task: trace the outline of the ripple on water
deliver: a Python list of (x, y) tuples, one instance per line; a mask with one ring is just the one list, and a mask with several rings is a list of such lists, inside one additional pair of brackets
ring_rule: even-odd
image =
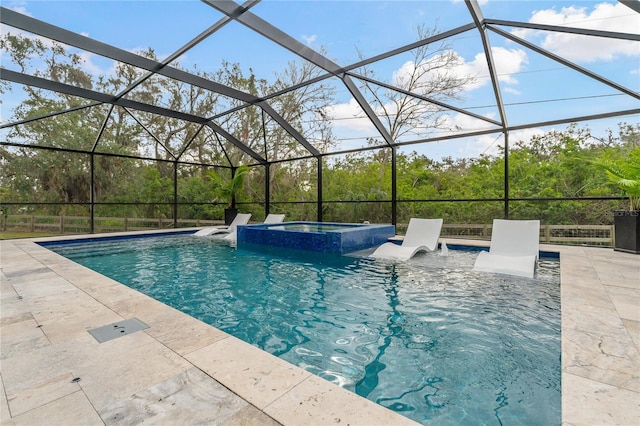
[(471, 271), (477, 252), (450, 250), (448, 258), (429, 253), (400, 264), (363, 259), (297, 255), (290, 258), (234, 249), (223, 243), (188, 237), (151, 238), (104, 244), (61, 246), (62, 254), (278, 356), (324, 378), (422, 423), (447, 424), (560, 424), (560, 314), (559, 269), (556, 261), (542, 259), (534, 280)]

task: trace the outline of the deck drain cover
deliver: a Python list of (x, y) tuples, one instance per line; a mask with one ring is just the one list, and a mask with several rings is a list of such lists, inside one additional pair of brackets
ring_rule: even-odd
[(100, 343), (101, 343), (139, 331), (150, 327), (136, 318), (131, 318), (126, 320), (96, 328), (88, 330), (89, 333)]

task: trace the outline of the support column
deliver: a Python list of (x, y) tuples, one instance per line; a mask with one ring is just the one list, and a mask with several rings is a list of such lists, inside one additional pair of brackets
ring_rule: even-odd
[(173, 179), (174, 188), (173, 201), (173, 228), (176, 230), (178, 221), (178, 162), (174, 160), (173, 164), (174, 168)]
[(509, 157), (509, 150), (508, 131), (505, 131), (504, 134), (504, 181), (504, 218), (509, 220)]
[(89, 193), (90, 199), (90, 232), (91, 234), (95, 233), (95, 172), (94, 155), (92, 152), (90, 155), (90, 189), (89, 187), (90, 195)]
[(318, 157), (317, 174), (317, 221), (322, 223), (323, 219), (322, 209), (323, 207), (323, 200), (322, 193), (323, 195), (322, 172), (323, 168), (322, 157)]
[(265, 218), (269, 215), (270, 211), (270, 164), (266, 163), (268, 164), (265, 164), (265, 209)]
[(391, 223), (395, 226), (397, 223), (397, 164), (396, 147), (392, 145), (391, 150), (391, 168), (392, 166), (391, 175), (391, 196), (392, 200), (391, 207)]

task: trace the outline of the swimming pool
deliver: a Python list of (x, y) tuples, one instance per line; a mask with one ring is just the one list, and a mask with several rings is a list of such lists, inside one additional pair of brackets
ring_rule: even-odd
[(280, 256), (229, 247), (225, 243), (186, 236), (174, 236), (131, 240), (68, 244), (47, 247), (331, 381), (417, 421), (438, 424), (560, 424), (560, 329), (559, 270), (557, 261), (542, 259), (537, 281), (471, 272), (476, 253), (452, 250), (447, 258), (433, 253), (422, 255), (403, 265), (352, 257), (289, 252), (279, 249)]

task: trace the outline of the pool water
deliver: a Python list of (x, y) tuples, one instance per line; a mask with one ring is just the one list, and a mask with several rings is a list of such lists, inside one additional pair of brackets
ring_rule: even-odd
[(174, 236), (103, 242), (65, 244), (48, 248), (326, 379), (423, 424), (559, 425), (561, 421), (559, 261), (541, 259), (535, 280), (471, 271), (477, 252), (450, 249), (448, 258), (432, 253), (417, 256), (407, 263), (397, 264), (364, 258), (278, 250), (278, 256), (258, 251), (233, 248), (219, 241), (188, 236)]

